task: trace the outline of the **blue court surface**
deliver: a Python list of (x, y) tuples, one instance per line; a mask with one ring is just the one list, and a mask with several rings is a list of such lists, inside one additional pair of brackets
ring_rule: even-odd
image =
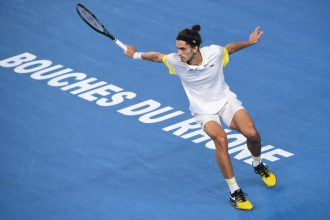
[[(109, 30), (125, 43), (133, 45), (140, 51), (158, 51), (169, 53), (175, 51), (175, 37), (180, 30), (198, 23), (202, 28), (203, 45), (215, 44), (224, 45), (230, 42), (247, 40), (250, 33), (258, 24), (265, 33), (260, 43), (232, 55), (225, 71), (226, 81), (252, 115), (263, 140), (262, 156), (267, 164), (277, 174), (278, 185), (268, 190), (251, 168), (251, 156), (246, 149), (245, 140), (237, 131), (227, 129), (229, 147), (236, 178), (254, 205), (254, 210), (246, 212), (234, 209), (229, 202), (229, 190), (218, 168), (212, 143), (192, 119), (179, 77), (169, 75), (165, 65), (127, 58), (111, 40), (97, 33), (83, 23), (75, 11), (77, 1), (69, 0), (45, 1), (2, 0), (0, 4), (0, 98), (0, 220), (106, 219), (125, 220), (247, 219), (261, 220), (276, 219), (329, 219), (330, 201), (329, 173), (330, 95), (330, 25), (330, 2), (325, 0), (269, 0), (233, 1), (218, 0), (168, 0), (162, 1), (140, 0), (109, 1), (99, 0), (81, 2), (93, 11)], [(108, 88), (107, 93), (96, 89)]]

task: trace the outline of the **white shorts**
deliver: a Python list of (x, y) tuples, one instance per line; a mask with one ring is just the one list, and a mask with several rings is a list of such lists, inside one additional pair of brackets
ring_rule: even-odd
[(219, 112), (215, 114), (195, 114), (194, 116), (196, 120), (202, 127), (204, 130), (204, 126), (207, 122), (212, 121), (214, 121), (220, 124), (221, 125), (220, 119), (225, 123), (227, 127), (230, 127), (230, 125), (235, 113), (239, 110), (244, 109), (241, 102), (236, 98), (231, 98)]

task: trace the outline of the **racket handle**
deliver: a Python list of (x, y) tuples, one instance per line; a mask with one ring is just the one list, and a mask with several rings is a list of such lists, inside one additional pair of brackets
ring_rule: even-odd
[(126, 44), (125, 46), (120, 40), (117, 39), (116, 38), (114, 42), (126, 52), (127, 50)]

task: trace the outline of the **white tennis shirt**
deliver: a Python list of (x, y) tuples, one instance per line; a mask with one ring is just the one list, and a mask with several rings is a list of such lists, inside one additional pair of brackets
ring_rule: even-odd
[(163, 56), (163, 63), (168, 67), (170, 74), (174, 74), (179, 76), (190, 103), (190, 110), (193, 115), (198, 114), (215, 114), (221, 110), (229, 99), (237, 95), (231, 91), (226, 83), (224, 78), (223, 69), (229, 61), (229, 56), (226, 48), (216, 45), (211, 45), (200, 48), (200, 50), (202, 57), (202, 64), (198, 66), (185, 64), (181, 61), (177, 53), (173, 53)]

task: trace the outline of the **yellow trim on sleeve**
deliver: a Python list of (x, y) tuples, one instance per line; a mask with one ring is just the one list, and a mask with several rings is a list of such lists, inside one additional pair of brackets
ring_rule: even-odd
[(174, 75), (175, 74), (176, 74), (174, 69), (172, 65), (168, 63), (167, 59), (167, 55), (164, 55), (162, 59), (163, 63), (165, 64), (169, 71), (169, 73)]
[(227, 50), (224, 46), (223, 50), (222, 61), (223, 67), (226, 67), (228, 65), (229, 61), (229, 55)]

